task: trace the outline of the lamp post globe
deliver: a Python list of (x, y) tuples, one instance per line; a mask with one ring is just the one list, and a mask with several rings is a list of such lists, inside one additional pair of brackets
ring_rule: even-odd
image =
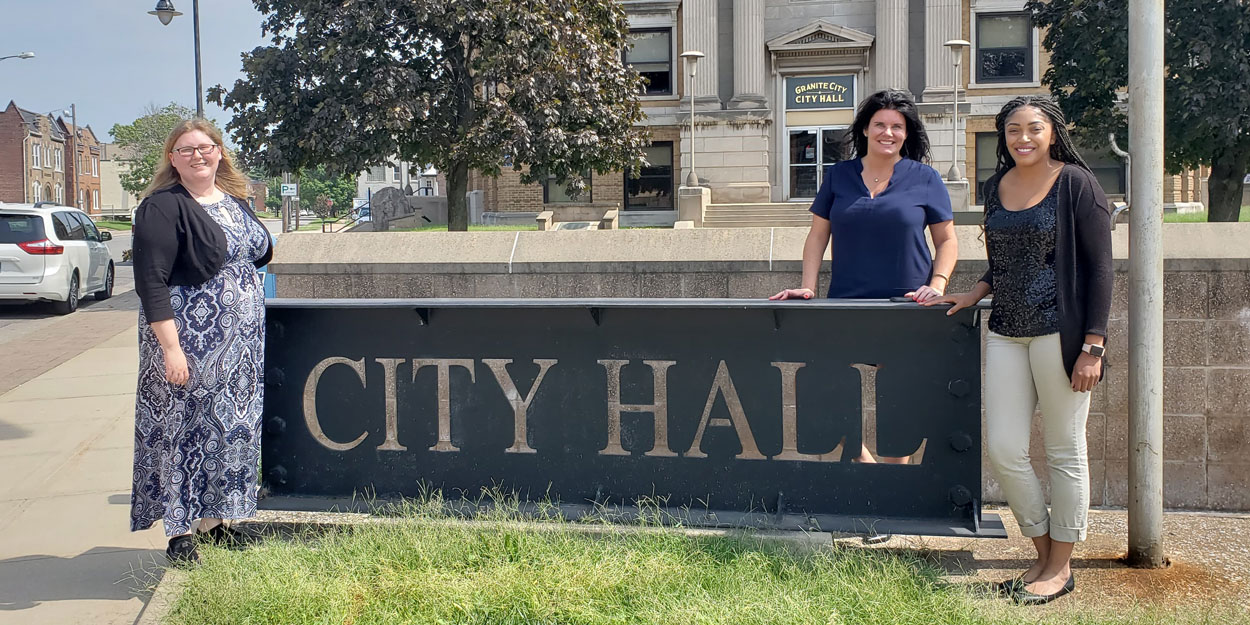
[(174, 17), (182, 15), (182, 13), (176, 10), (171, 0), (158, 0), (157, 4), (154, 10), (147, 12), (151, 15), (155, 15), (163, 25), (168, 25)]

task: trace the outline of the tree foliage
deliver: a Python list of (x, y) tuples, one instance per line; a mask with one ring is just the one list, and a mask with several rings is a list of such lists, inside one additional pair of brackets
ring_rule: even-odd
[(195, 117), (195, 111), (174, 102), (158, 109), (153, 104), (146, 107), (143, 115), (130, 124), (125, 125), (115, 124), (110, 131), (117, 145), (125, 151), (134, 154), (133, 158), (122, 159), (127, 165), (120, 173), (121, 185), (126, 191), (137, 195), (145, 189), (150, 182), (160, 161), (165, 141), (172, 130), (181, 121)]
[[(1235, 221), (1239, 212), (1243, 179), (1250, 165), (1250, 5), (1243, 0), (1167, 0), (1165, 22), (1165, 154), (1170, 173), (1202, 165), (1211, 165), (1209, 219), (1213, 221)], [(1072, 124), (1094, 144), (1103, 144), (1109, 131), (1126, 138), (1127, 119), (1123, 107), (1117, 106), (1117, 92), (1128, 86), (1128, 0), (1030, 0), (1027, 5), (1036, 25), (1046, 30), (1044, 45), (1051, 53), (1051, 65), (1044, 78)]]
[(622, 62), (628, 39), (628, 23), (620, 3), (600, 0), (374, 0), (366, 3), (337, 0), (253, 0), (267, 17), (263, 28), (273, 44), (243, 54), (244, 78), (227, 91), (218, 85), (209, 97), (234, 113), (228, 127), (238, 143), (271, 173), (325, 165), (330, 172), (357, 172), (392, 159), (432, 164), (448, 176), (450, 229), (467, 229), (465, 195), (469, 170), (496, 176), (505, 165), (520, 170), (525, 183), (554, 176), (578, 191), (582, 172), (637, 171), (646, 137), (636, 126), (644, 118), (638, 99), (643, 80)]
[(310, 211), (322, 218), (335, 216), (351, 208), (356, 191), (355, 177), (348, 175), (330, 175), (323, 165), (301, 172), (298, 179), (299, 209)]

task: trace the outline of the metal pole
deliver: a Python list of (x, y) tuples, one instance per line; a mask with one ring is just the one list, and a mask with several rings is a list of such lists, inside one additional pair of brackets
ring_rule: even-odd
[(1134, 566), (1158, 568), (1166, 565), (1163, 546), (1163, 297), (1162, 208), (1164, 136), (1164, 0), (1129, 0), (1129, 124), (1131, 152), (1131, 195), (1135, 203), (1130, 212), (1129, 337), (1128, 562)]
[(197, 96), (197, 118), (204, 118), (203, 94), (201, 74), (200, 33), (198, 14), (198, 0), (193, 0), (193, 23), (194, 37), (195, 59), (195, 75)]
[(961, 179), (961, 174), (958, 165), (959, 132), (958, 115), (958, 102), (959, 83), (960, 77), (959, 72), (961, 51), (956, 51), (955, 74), (953, 92), (953, 111), (952, 164), (947, 176), (949, 181), (956, 181)]
[(78, 182), (78, 178), (81, 162), (78, 156), (79, 146), (76, 119), (76, 104), (71, 103), (71, 121), (73, 128), (71, 140), (73, 152), (72, 157), (74, 158), (73, 167), (73, 177), (72, 206), (76, 208), (80, 208), (78, 200), (79, 191)]
[(692, 187), (698, 186), (698, 180), (695, 168), (695, 156), (696, 152), (695, 143), (695, 105), (694, 82), (696, 68), (695, 64), (696, 60), (691, 57), (689, 76), (688, 80), (690, 96), (690, 103), (691, 157), (691, 168), (690, 173), (687, 179), (687, 186)]
[[(281, 215), (282, 219), (282, 230), (284, 233), (290, 231), (290, 210), (291, 198), (283, 194), (282, 199)], [(288, 172), (283, 172), (282, 177), (282, 181), (285, 185), (291, 183), (291, 174)]]

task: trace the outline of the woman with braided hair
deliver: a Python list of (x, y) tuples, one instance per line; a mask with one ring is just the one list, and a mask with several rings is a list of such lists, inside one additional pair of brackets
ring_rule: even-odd
[[(1062, 113), (1052, 99), (1028, 95), (1008, 102), (996, 117), (998, 171), (984, 184), (984, 229), (989, 269), (970, 292), (939, 297), (924, 304), (954, 304), (948, 314), (973, 305), (992, 292), (994, 296), (986, 343), (985, 410), (988, 456), (1022, 534), (1032, 539), (1038, 558), (1021, 576), (1000, 583), (998, 589), (1022, 605), (1044, 604), (1073, 591), (1076, 584), (1069, 563), (1075, 542), (1085, 539), (1089, 498), (1089, 474), (1086, 445), (1086, 423), (1092, 389), (1100, 381), (1113, 278), (1108, 201), (1092, 173), (1074, 148)], [(1040, 482), (1029, 462), (1029, 440), (1034, 409), (1040, 405), (1051, 489), (1051, 507), (1048, 511)]]

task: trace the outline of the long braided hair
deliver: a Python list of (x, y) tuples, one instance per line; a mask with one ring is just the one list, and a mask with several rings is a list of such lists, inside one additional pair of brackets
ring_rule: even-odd
[(1066, 121), (1061, 109), (1051, 98), (1043, 96), (1028, 95), (1015, 98), (1006, 103), (994, 119), (998, 137), (996, 173), (1002, 174), (1016, 165), (1006, 144), (1005, 125), (1009, 117), (1021, 108), (1027, 106), (1035, 108), (1051, 121), (1053, 138), (1049, 150), (1049, 155), (1053, 160), (1077, 165), (1089, 171), (1089, 167), (1077, 151), (1068, 131)]

